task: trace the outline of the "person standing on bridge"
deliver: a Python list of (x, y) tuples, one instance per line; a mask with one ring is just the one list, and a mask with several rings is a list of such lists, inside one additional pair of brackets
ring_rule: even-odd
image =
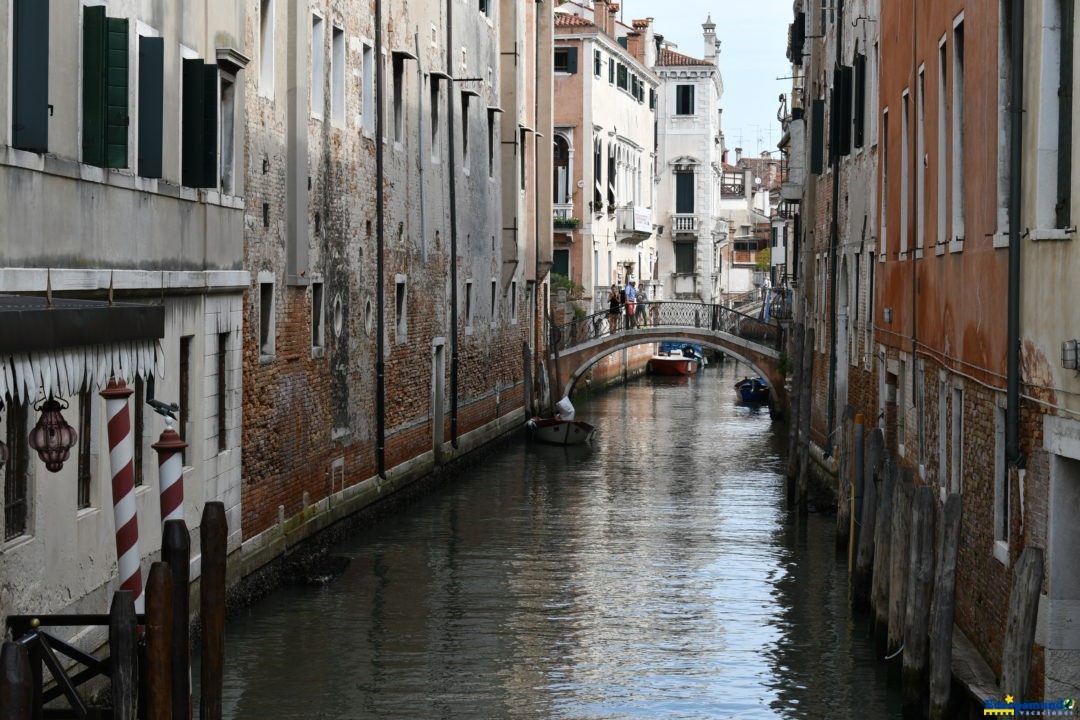
[(609, 313), (608, 320), (610, 333), (614, 334), (617, 329), (618, 319), (621, 312), (622, 300), (622, 296), (620, 291), (616, 284), (612, 284), (608, 297), (609, 307)]
[(641, 327), (648, 326), (648, 317), (647, 313), (648, 295), (644, 287), (636, 292), (636, 301), (637, 305), (635, 313), (635, 324)]
[(636, 296), (635, 279), (629, 278), (625, 290), (626, 309), (627, 325), (628, 330), (634, 326), (635, 322), (636, 300)]

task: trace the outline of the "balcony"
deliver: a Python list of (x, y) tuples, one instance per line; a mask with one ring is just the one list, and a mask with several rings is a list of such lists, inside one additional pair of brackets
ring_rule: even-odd
[(573, 216), (573, 208), (572, 204), (555, 204), (553, 207), (553, 227), (557, 229), (574, 229), (578, 227), (580, 223), (579, 218)]
[(698, 219), (696, 215), (691, 213), (673, 213), (671, 217), (672, 230), (672, 234), (698, 234)]
[(784, 200), (777, 206), (776, 213), (777, 217), (786, 220), (794, 219), (795, 215), (799, 212), (799, 203), (788, 200)]
[(616, 215), (617, 223), (617, 234), (618, 240), (626, 242), (640, 242), (652, 236), (653, 230), (651, 208), (629, 205), (617, 209)]

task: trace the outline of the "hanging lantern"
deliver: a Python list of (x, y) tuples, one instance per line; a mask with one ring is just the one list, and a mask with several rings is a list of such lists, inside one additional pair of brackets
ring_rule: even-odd
[(29, 436), (29, 445), (36, 451), (50, 472), (59, 472), (69, 455), (70, 448), (77, 442), (78, 434), (66, 421), (60, 411), (67, 408), (69, 404), (50, 398), (34, 407), (41, 412), (41, 417)]

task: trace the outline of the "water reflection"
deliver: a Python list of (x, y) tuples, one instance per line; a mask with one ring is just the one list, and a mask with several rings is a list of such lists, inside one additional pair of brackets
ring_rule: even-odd
[(813, 517), (795, 524), (784, 510), (779, 438), (767, 414), (734, 406), (733, 371), (713, 368), (689, 379), (639, 381), (578, 407), (582, 417), (600, 428), (594, 449), (514, 445), (459, 480), (336, 548), (353, 559), (344, 575), (326, 588), (282, 588), (228, 625), (227, 717), (248, 719), (285, 718), (899, 718), (898, 702), (878, 675), (863, 631), (847, 619), (845, 569), (834, 553), (831, 519)]

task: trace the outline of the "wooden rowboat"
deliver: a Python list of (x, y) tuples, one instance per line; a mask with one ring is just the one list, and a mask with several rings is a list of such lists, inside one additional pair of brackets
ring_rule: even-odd
[(582, 421), (567, 421), (555, 419), (533, 418), (527, 424), (534, 439), (543, 442), (556, 445), (581, 445), (591, 442), (596, 431), (595, 427)]

